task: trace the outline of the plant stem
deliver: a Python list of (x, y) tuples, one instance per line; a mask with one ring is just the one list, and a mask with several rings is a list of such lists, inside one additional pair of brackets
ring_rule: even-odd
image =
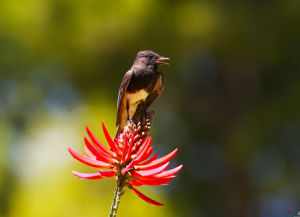
[(123, 193), (124, 181), (122, 176), (118, 176), (118, 178), (117, 185), (115, 190), (114, 197), (110, 212), (109, 217), (116, 217), (119, 204), (120, 200), (120, 196), (121, 197)]

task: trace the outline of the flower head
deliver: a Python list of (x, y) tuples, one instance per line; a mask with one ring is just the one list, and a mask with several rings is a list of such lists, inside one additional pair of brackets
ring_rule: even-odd
[(175, 174), (180, 171), (182, 165), (169, 170), (167, 170), (170, 163), (169, 162), (176, 154), (178, 150), (177, 148), (167, 155), (159, 158), (157, 154), (151, 156), (154, 148), (151, 146), (152, 138), (148, 136), (148, 132), (151, 126), (151, 119), (148, 118), (135, 124), (133, 121), (130, 121), (121, 134), (117, 138), (113, 140), (110, 136), (104, 124), (102, 124), (103, 131), (108, 144), (109, 148), (100, 142), (86, 126), (86, 129), (91, 141), (86, 137), (84, 137), (85, 145), (84, 150), (86, 155), (79, 154), (70, 147), (67, 148), (72, 156), (79, 161), (85, 164), (99, 169), (97, 173), (81, 173), (73, 171), (74, 175), (80, 178), (89, 179), (100, 179), (106, 177), (112, 177), (116, 176), (117, 182), (122, 182), (121, 185), (126, 186), (142, 199), (149, 203), (159, 206), (163, 204), (153, 200), (143, 194), (135, 188), (136, 186), (149, 185), (165, 185), (175, 178)]

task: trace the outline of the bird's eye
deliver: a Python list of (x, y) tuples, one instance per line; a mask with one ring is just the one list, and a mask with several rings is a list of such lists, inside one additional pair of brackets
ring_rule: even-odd
[(153, 57), (151, 54), (149, 57), (150, 60), (154, 58)]

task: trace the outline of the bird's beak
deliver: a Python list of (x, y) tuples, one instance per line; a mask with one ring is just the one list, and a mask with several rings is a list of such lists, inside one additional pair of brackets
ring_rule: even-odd
[(166, 62), (162, 62), (168, 60), (171, 58), (164, 57), (160, 57), (160, 58), (155, 60), (156, 63), (165, 65), (169, 65), (170, 64)]

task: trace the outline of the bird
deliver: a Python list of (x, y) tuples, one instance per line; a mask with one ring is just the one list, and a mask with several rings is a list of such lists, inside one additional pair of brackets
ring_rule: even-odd
[(128, 121), (136, 119), (147, 110), (156, 98), (162, 93), (164, 86), (164, 77), (163, 73), (158, 71), (158, 65), (169, 65), (169, 63), (163, 61), (169, 60), (169, 58), (161, 56), (154, 52), (150, 50), (145, 50), (138, 52), (133, 64), (129, 70), (125, 74), (122, 80), (119, 90), (118, 94), (117, 107), (117, 117), (116, 124), (117, 130), (115, 135), (115, 139), (123, 130), (127, 124)]

